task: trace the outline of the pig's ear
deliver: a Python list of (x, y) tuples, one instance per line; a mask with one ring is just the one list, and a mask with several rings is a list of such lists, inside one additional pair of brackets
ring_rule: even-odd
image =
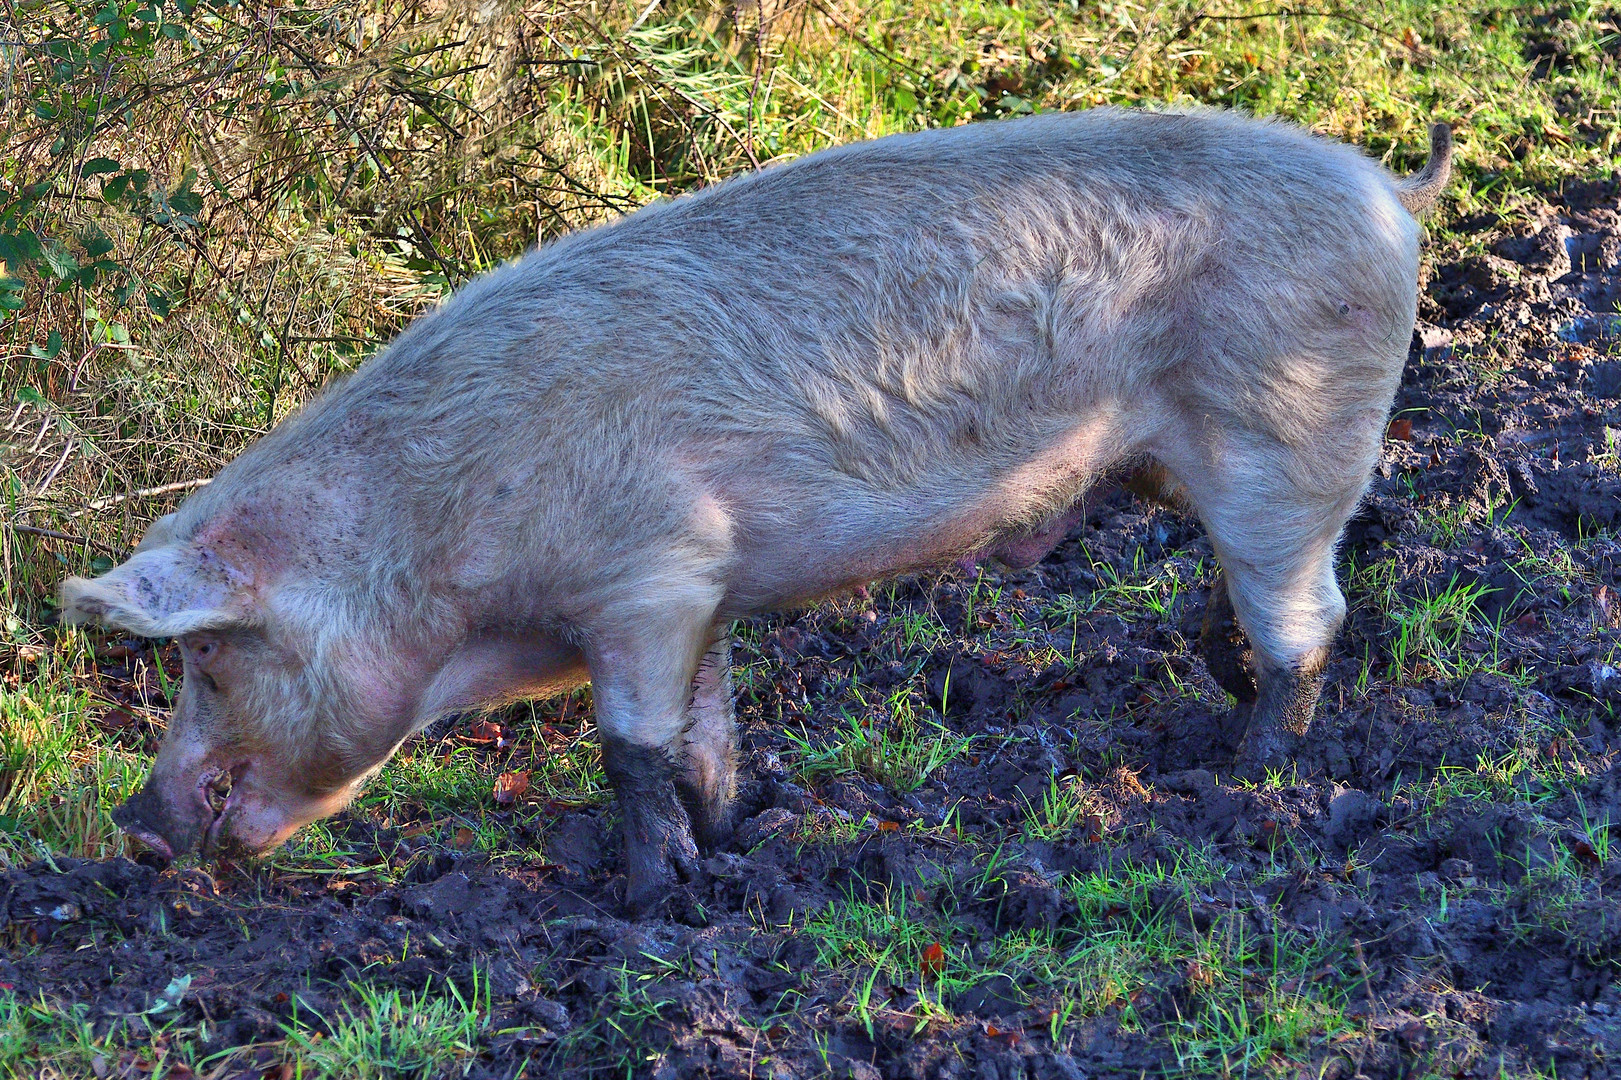
[(146, 541), (129, 560), (96, 579), (70, 578), (61, 587), (63, 622), (76, 623), (97, 621), (147, 637), (176, 636), (203, 630), (248, 625), (255, 621), (256, 602), (250, 577), (223, 562), (210, 550), (186, 543), (148, 547)]

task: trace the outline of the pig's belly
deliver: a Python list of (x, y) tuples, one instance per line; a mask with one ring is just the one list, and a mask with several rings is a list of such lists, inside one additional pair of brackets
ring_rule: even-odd
[(889, 488), (853, 483), (847, 475), (830, 473), (798, 488), (792, 506), (768, 498), (752, 504), (745, 493), (733, 493), (726, 500), (737, 512), (736, 551), (727, 579), (724, 616), (740, 617), (803, 604), (887, 577), (934, 569), (1061, 515), (1114, 463), (1134, 452), (1130, 441), (1116, 437), (1113, 423), (1086, 423), (1050, 446), (1032, 449), (1027, 458), (1012, 467), (973, 461), (952, 462), (918, 484)]

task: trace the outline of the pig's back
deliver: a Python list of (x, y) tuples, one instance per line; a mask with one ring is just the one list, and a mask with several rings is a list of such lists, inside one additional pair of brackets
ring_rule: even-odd
[[(1292, 348), (1338, 349), (1321, 313), (1351, 296), (1385, 308), (1412, 298), (1417, 228), (1393, 197), (1384, 172), (1352, 150), (1286, 127), (1217, 114), (1174, 116), (1095, 110), (896, 137), (838, 148), (705, 190), (565, 238), (466, 286), (372, 361), (307, 419), (337, 431), (360, 413), (388, 444), (390, 480), (430, 494), (488, 473), (568, 501), (582, 534), (652, 535), (687, 513), (677, 487), (689, 481), (733, 510), (740, 544), (825, 548), (818, 521), (874, 537), (872, 556), (851, 578), (933, 558), (1011, 520), (1038, 518), (1076, 495), (1095, 471), (1153, 434), (1153, 404), (1168, 392), (1224, 399)], [(908, 530), (944, 537), (897, 555)], [(434, 495), (423, 520), (446, 517)]]
[[(1372, 303), (1413, 288), (1417, 228), (1393, 197), (1384, 171), (1352, 149), (1285, 126), (1213, 112), (1185, 116), (1093, 110), (894, 137), (837, 148), (641, 211), (613, 225), (576, 234), (475, 285), (446, 307), (447, 324), (483, 323), (519, 309), (538, 330), (506, 335), (492, 371), (568, 402), (580, 415), (626, 421), (644, 414), (654, 439), (771, 437), (779, 454), (804, 454), (878, 486), (904, 484), (958, 454), (1015, 462), (1071, 426), (1077, 412), (1140, 395), (1169, 369), (1200, 363), (1253, 364), (1294, 345), (1327, 300), (1352, 292)], [(1302, 283), (1320, 283), (1326, 295), (1300, 295)], [(1247, 313), (1244, 327), (1228, 325), (1234, 309)]]

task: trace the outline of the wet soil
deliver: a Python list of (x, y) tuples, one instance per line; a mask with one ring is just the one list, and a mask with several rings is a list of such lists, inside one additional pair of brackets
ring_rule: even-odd
[[(981, 1077), (1151, 1075), (1185, 1069), (1166, 1026), (1195, 1004), (1193, 969), (1159, 971), (1141, 994), (1076, 1019), (1054, 1041), (1051, 1013), (1065, 986), (988, 974), (919, 1028), (914, 986), (876, 986), (889, 1018), (869, 1027), (853, 1007), (866, 971), (829, 967), (805, 924), (829, 905), (902, 894), (979, 939), (1015, 931), (1088, 934), (1066, 882), (1081, 874), (1172, 866), (1202, 850), (1219, 870), (1197, 890), (1168, 888), (1151, 898), (1188, 932), (1235, 919), (1262, 941), (1318, 941), (1327, 952), (1351, 1034), (1305, 1043), (1312, 1076), (1601, 1076), (1621, 1073), (1621, 860), (1609, 858), (1605, 822), (1621, 819), (1621, 540), (1621, 196), (1614, 185), (1576, 184), (1510, 219), (1478, 217), (1433, 258), (1384, 460), (1345, 541), (1340, 571), (1353, 607), (1330, 663), (1324, 700), (1292, 775), (1251, 787), (1222, 776), (1224, 699), (1191, 649), (1210, 578), (1211, 553), (1197, 525), (1118, 493), (1099, 498), (1066, 542), (1028, 571), (931, 577), (745, 628), (736, 655), (745, 759), (740, 833), (657, 916), (635, 924), (621, 918), (618, 843), (606, 804), (525, 801), (489, 812), (540, 858), (471, 853), (355, 812), (334, 827), (365, 860), (345, 876), (232, 868), (218, 872), (54, 859), (0, 877), (6, 942), (0, 980), (22, 994), (87, 1005), (92, 1023), (160, 1026), (148, 1011), (167, 991), (173, 1018), (206, 1023), (208, 1050), (245, 1047), (222, 1075), (282, 1075), (276, 1042), (293, 1016), (335, 1016), (356, 984), (483, 994), (488, 1022), (464, 1068), (474, 1075)], [(906, 685), (972, 745), (909, 792), (857, 772), (805, 774), (791, 731), (821, 742), (848, 728), (856, 682), (869, 703)], [(1023, 826), (1033, 802), (1069, 776), (1087, 783), (1090, 812), (1066, 834), (1038, 840)], [(1428, 647), (1416, 611), (1460, 590), (1474, 601), (1460, 630), (1440, 616)], [(905, 625), (928, 614), (945, 627), (939, 638), (906, 645)], [(1149, 606), (1114, 584), (1181, 581)]]

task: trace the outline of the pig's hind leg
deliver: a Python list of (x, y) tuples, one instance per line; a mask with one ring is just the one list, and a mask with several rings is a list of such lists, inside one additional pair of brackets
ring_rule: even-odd
[[(1200, 653), (1216, 683), (1245, 707), (1254, 702), (1257, 695), (1257, 685), (1249, 645), (1232, 605), (1225, 577), (1218, 572), (1207, 603), (1198, 644)], [(1182, 513), (1195, 515), (1198, 511), (1187, 489), (1159, 462), (1149, 461), (1134, 470), (1122, 485), (1138, 497)], [(1232, 736), (1235, 747), (1243, 732), (1241, 726)]]
[(1257, 686), (1248, 642), (1238, 621), (1228, 591), (1225, 576), (1218, 574), (1211, 591), (1204, 614), (1199, 641), (1199, 650), (1212, 676), (1219, 686), (1242, 704), (1252, 703), (1257, 697)]
[(675, 782), (691, 819), (700, 845), (712, 849), (729, 839), (733, 828), (733, 802), (736, 793), (737, 739), (731, 676), (732, 638), (729, 623), (717, 627), (715, 640), (698, 665), (687, 710), (688, 722), (683, 738), (683, 757)]
[(1306, 460), (1274, 441), (1255, 435), (1231, 437), (1218, 468), (1188, 469), (1187, 489), (1210, 535), (1223, 575), (1212, 592), (1200, 645), (1215, 679), (1239, 700), (1234, 719), (1244, 729), (1237, 752), (1239, 769), (1252, 775), (1287, 765), (1310, 723), (1321, 689), (1328, 652), (1347, 608), (1332, 571), (1334, 547), (1365, 486), (1367, 472), (1354, 446), (1337, 457), (1320, 454)]

